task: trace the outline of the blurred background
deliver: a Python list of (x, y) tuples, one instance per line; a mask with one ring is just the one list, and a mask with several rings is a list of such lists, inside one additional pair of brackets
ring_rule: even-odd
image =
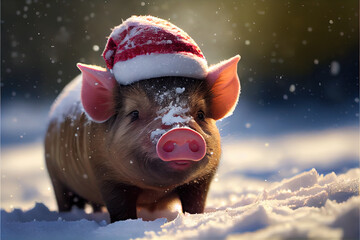
[[(106, 66), (101, 55), (112, 28), (132, 15), (153, 15), (170, 21), (187, 32), (200, 46), (209, 64), (214, 64), (238, 54), (242, 56), (238, 70), (241, 82), (242, 90), (238, 107), (232, 116), (218, 123), (224, 142), (241, 141), (264, 138), (268, 141), (283, 135), (308, 133), (331, 129), (347, 129), (347, 135), (341, 136), (345, 138), (351, 135), (351, 144), (355, 144), (351, 151), (355, 152), (347, 161), (346, 165), (324, 167), (324, 172), (339, 171), (358, 165), (358, 157), (359, 88), (359, 0), (334, 1), (324, 0), (281, 0), (277, 1), (261, 0), (230, 0), (214, 1), (204, 0), (190, 1), (186, 0), (132, 1), (99, 0), (95, 1), (75, 0), (70, 1), (60, 0), (53, 1), (31, 0), (2, 0), (1, 5), (1, 145), (4, 152), (10, 154), (6, 150), (11, 148), (13, 153), (23, 151), (18, 147), (36, 142), (40, 146), (46, 127), (47, 115), (51, 104), (67, 83), (80, 73), (76, 66), (78, 62)], [(282, 144), (288, 141), (283, 139), (278, 143), (278, 149), (281, 153)], [(17, 157), (9, 154), (3, 160)], [(2, 180), (8, 176), (3, 169)], [(26, 154), (31, 155), (31, 146)], [(269, 147), (269, 142), (264, 142), (265, 146)], [(311, 163), (303, 168), (311, 168)], [(332, 146), (321, 146), (326, 149)], [(246, 170), (240, 174), (247, 174)]]
[(200, 46), (209, 63), (213, 64), (238, 54), (242, 56), (238, 71), (241, 80), (242, 92), (239, 105), (234, 117), (222, 124), (223, 135), (238, 133), (242, 136), (260, 133), (278, 134), (284, 131), (354, 124), (358, 121), (359, 103), (359, 18), (358, 14), (359, 4), (357, 0), (337, 1), (318, 0), (310, 1), (269, 1), (263, 0), (245, 1), (209, 1), (205, 0), (191, 1), (81, 1), (2, 0), (1, 5), (1, 78), (2, 144), (32, 141), (41, 137), (45, 123), (39, 124), (45, 117), (49, 106), (66, 84), (80, 73), (75, 64), (79, 62), (106, 66), (101, 55), (112, 28), (132, 15), (152, 15), (169, 20), (186, 31)]

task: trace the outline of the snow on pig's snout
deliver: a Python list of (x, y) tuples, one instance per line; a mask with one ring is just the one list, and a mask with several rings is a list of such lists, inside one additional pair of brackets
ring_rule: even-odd
[(205, 156), (206, 152), (206, 143), (204, 139), (200, 134), (193, 130), (189, 128), (176, 128), (171, 130), (166, 133), (158, 140), (156, 148), (157, 154), (160, 159), (164, 161), (175, 161), (182, 160), (199, 161)]

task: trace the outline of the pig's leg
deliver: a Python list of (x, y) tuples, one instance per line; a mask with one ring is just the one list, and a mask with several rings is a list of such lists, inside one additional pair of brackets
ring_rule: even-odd
[(103, 199), (110, 215), (111, 223), (121, 220), (132, 219), (137, 219), (136, 208), (136, 204), (138, 196), (140, 191), (137, 187), (127, 185), (119, 183), (105, 182), (100, 188), (102, 193)]
[(191, 214), (202, 213), (204, 212), (205, 204), (206, 199), (211, 181), (213, 177), (213, 174), (204, 177), (196, 180), (184, 185), (177, 188), (176, 191), (178, 194), (182, 204), (182, 208), (184, 213), (186, 212)]
[(88, 201), (71, 191), (68, 194), (70, 195), (71, 203), (72, 206), (71, 207), (75, 205), (76, 206), (80, 209), (84, 209), (85, 207), (85, 205)]
[(91, 203), (92, 208), (94, 213), (101, 212), (102, 212), (102, 209), (103, 205), (94, 203)]
[(69, 190), (60, 182), (55, 179), (52, 179), (55, 195), (58, 207), (59, 212), (63, 212), (70, 211), (72, 207), (72, 197)]
[(71, 209), (71, 200), (68, 194), (67, 193), (68, 191), (64, 184), (60, 182), (57, 178), (53, 176), (51, 169), (48, 167), (50, 176), (54, 191), (56, 200), (58, 206), (58, 210), (59, 212), (63, 212), (70, 211)]
[(76, 194), (72, 191), (67, 188), (66, 186), (56, 179), (52, 179), (55, 195), (58, 207), (59, 212), (63, 212), (70, 211), (73, 205), (77, 206), (80, 209), (84, 209), (86, 202), (86, 200)]
[(71, 204), (71, 200), (67, 190), (61, 186), (56, 185), (58, 184), (53, 184), (54, 186), (54, 190), (59, 212), (63, 212), (70, 211), (72, 206)]
[(101, 209), (105, 206), (102, 204), (94, 203), (90, 203), (90, 204), (92, 208), (94, 213), (97, 213), (102, 212), (103, 209)]

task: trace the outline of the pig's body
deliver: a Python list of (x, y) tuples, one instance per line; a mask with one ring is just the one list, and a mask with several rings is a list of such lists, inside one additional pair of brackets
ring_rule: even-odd
[[(111, 216), (112, 221), (131, 218), (142, 217), (146, 219), (153, 219), (166, 213), (161, 210), (181, 210), (191, 213), (203, 213), (207, 193), (211, 180), (216, 170), (220, 156), (220, 138), (214, 119), (207, 119), (206, 123), (196, 119), (197, 111), (191, 108), (201, 107), (208, 116), (210, 92), (203, 80), (176, 78), (153, 79), (145, 81), (129, 86), (119, 86), (114, 89), (116, 99), (120, 103), (117, 110), (117, 114), (104, 123), (97, 123), (90, 120), (84, 112), (80, 98), (81, 80), (79, 76), (65, 88), (54, 105), (50, 114), (50, 121), (45, 141), (46, 163), (54, 188), (60, 212), (70, 210), (73, 205), (83, 208), (85, 203), (91, 203), (96, 211), (99, 206), (107, 206)], [(188, 166), (160, 160), (156, 155), (155, 144), (160, 134), (179, 124), (185, 126), (183, 121), (166, 123), (158, 114), (161, 110), (170, 106), (177, 108), (180, 101), (189, 111), (183, 119), (188, 118), (187, 126), (202, 134), (207, 144), (206, 154), (201, 161), (193, 162)], [(125, 113), (130, 104), (135, 104), (142, 114), (141, 122), (133, 126)], [(175, 207), (170, 205), (180, 201), (182, 205)], [(119, 198), (115, 203), (113, 198)], [(168, 214), (162, 216), (170, 218)]]
[[(66, 210), (71, 209), (72, 204), (76, 202), (67, 202), (66, 197), (71, 192), (76, 193), (83, 198), (93, 203), (104, 204), (99, 190), (91, 161), (90, 135), (92, 126), (83, 111), (80, 98), (81, 82), (81, 76), (78, 76), (66, 87), (53, 106), (50, 115), (50, 121), (46, 137), (45, 144), (46, 159), (47, 167), (53, 183), (59, 205), (59, 210)], [(63, 201), (61, 195), (65, 195)], [(79, 204), (82, 204), (79, 198)], [(69, 200), (73, 197), (69, 196)]]

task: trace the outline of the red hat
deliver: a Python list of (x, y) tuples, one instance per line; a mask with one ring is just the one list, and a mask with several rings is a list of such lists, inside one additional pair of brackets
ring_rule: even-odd
[(208, 72), (208, 67), (205, 58), (197, 44), (184, 31), (165, 20), (150, 16), (132, 16), (120, 25), (114, 28), (109, 38), (103, 54), (107, 66), (114, 75), (116, 80), (121, 84), (126, 85), (144, 79), (168, 76), (179, 76), (197, 78), (201, 79), (206, 77)]

